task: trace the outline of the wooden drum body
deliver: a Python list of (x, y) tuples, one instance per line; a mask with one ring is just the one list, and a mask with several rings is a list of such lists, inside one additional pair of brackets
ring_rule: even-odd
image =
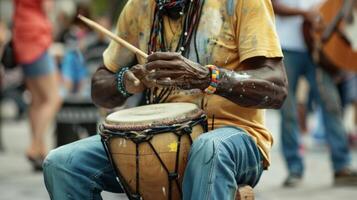
[(181, 199), (181, 185), (189, 151), (193, 140), (203, 133), (207, 131), (207, 124), (206, 117), (203, 112), (196, 105), (188, 103), (168, 103), (143, 106), (116, 112), (108, 116), (101, 128), (101, 137), (108, 156), (126, 193), (130, 199), (158, 200), (171, 199)]

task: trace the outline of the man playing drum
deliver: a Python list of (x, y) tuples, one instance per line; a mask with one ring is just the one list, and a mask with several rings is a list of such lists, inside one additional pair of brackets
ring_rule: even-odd
[[(183, 180), (183, 199), (234, 199), (238, 186), (244, 184), (254, 187), (258, 182), (263, 170), (268, 168), (270, 161), (269, 153), (273, 142), (272, 136), (264, 126), (264, 108), (280, 108), (287, 94), (287, 81), (282, 61), (282, 53), (275, 29), (273, 9), (270, 0), (129, 0), (118, 20), (116, 34), (125, 40), (150, 54), (147, 59), (143, 59), (117, 43), (111, 42), (104, 54), (104, 66), (99, 68), (92, 80), (92, 100), (98, 105), (109, 108), (122, 105), (131, 94), (147, 93), (147, 103), (178, 102), (194, 103), (203, 109), (208, 117), (209, 125), (213, 130), (198, 137), (192, 145)], [(51, 151), (44, 164), (45, 183), (52, 199), (101, 199), (100, 194), (101, 190), (120, 192), (120, 186), (116, 180), (114, 171), (107, 158), (99, 136), (94, 136)], [(162, 87), (171, 89), (156, 89)]]

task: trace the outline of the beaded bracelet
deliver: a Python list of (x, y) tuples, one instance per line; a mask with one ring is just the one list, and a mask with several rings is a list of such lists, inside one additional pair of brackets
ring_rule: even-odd
[(210, 85), (204, 90), (206, 93), (210, 94), (214, 94), (216, 91), (217, 90), (218, 82), (220, 78), (220, 72), (218, 67), (214, 65), (209, 65), (205, 66), (208, 67), (210, 71), (211, 75)]
[(124, 77), (125, 73), (129, 70), (129, 67), (123, 67), (116, 73), (117, 83), (117, 90), (125, 97), (129, 97), (133, 95), (129, 93), (125, 88), (124, 81)]

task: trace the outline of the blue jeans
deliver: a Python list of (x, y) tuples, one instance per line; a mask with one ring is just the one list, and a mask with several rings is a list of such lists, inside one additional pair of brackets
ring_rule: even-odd
[(346, 134), (342, 121), (342, 117), (340, 99), (338, 95), (338, 90), (330, 76), (324, 70), (319, 70), (316, 74), (316, 70), (311, 58), (307, 52), (284, 51), (284, 62), (289, 83), (288, 96), (281, 110), (281, 131), (282, 151), (290, 174), (303, 175), (304, 169), (303, 160), (299, 150), (300, 144), (300, 135), (297, 118), (296, 97), (296, 90), (298, 81), (301, 76), (305, 76), (314, 95), (316, 101), (320, 105), (323, 119), (323, 123), (326, 131), (327, 141), (330, 147), (332, 164), (334, 171), (338, 171), (349, 165), (350, 161), (350, 154), (347, 141)]
[(56, 66), (54, 58), (47, 52), (49, 51), (45, 51), (40, 57), (31, 63), (22, 64), (23, 72), (25, 77), (30, 78), (36, 78), (40, 76), (42, 76), (54, 73), (56, 70)]
[[(254, 187), (259, 180), (263, 170), (262, 158), (255, 142), (243, 130), (232, 127), (226, 127), (217, 129), (208, 133), (204, 134), (197, 138), (193, 144), (189, 155), (189, 159), (184, 176), (183, 189), (184, 199), (234, 199), (238, 184), (247, 184)], [(44, 175), (45, 183), (51, 199), (56, 200), (82, 199), (95, 200), (101, 199), (100, 192), (104, 190), (112, 192), (121, 192), (120, 186), (116, 180), (113, 169), (108, 160), (98, 135), (78, 141), (51, 151), (44, 163)]]

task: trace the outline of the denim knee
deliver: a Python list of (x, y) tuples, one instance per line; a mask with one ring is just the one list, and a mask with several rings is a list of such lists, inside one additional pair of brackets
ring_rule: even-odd
[(215, 144), (214, 139), (213, 139), (209, 137), (201, 137), (194, 141), (194, 142), (190, 150), (190, 156), (189, 154), (190, 159), (196, 159), (193, 157), (203, 157), (204, 163), (206, 163), (210, 161), (213, 158), (215, 150), (214, 146)]
[(236, 148), (232, 148), (232, 142), (228, 140), (233, 136), (238, 135), (243, 136), (239, 140), (235, 140), (235, 143), (243, 143), (243, 137), (251, 137), (246, 135), (242, 130), (234, 127), (225, 127), (223, 128), (214, 130), (206, 134), (201, 135), (198, 139), (194, 141), (190, 151), (190, 157), (193, 156), (204, 157), (204, 162), (206, 163), (213, 159), (221, 154), (226, 155), (224, 154), (230, 155), (231, 151)]
[(45, 170), (49, 165), (58, 166), (62, 166), (66, 163), (70, 156), (70, 154), (68, 151), (64, 151), (62, 150), (63, 148), (61, 147), (50, 151), (48, 155), (46, 157), (43, 164), (44, 172), (47, 170)]

